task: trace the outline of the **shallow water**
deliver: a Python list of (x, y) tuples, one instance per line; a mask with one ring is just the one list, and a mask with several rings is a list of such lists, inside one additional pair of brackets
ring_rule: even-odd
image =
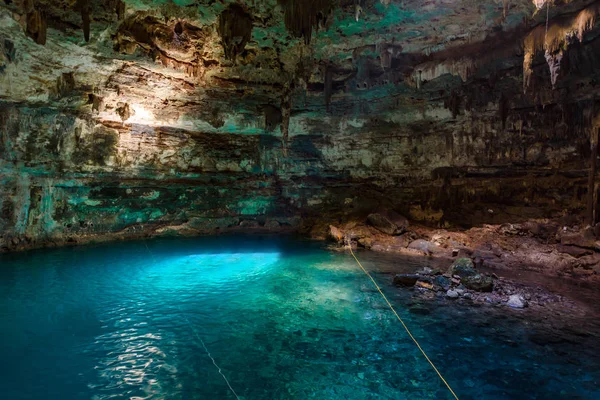
[[(349, 254), (327, 252), (314, 243), (272, 238), (223, 237), (191, 239), (166, 239), (38, 251), (0, 256), (1, 399), (234, 399), (233, 389), (241, 399), (445, 399), (452, 398)], [(391, 288), (389, 274), (374, 275), (415, 335), (461, 399), (600, 399), (600, 348), (597, 332), (579, 331), (578, 341), (538, 340), (542, 329), (518, 311), (464, 306), (442, 299), (419, 303), (411, 297), (411, 291)], [(231, 385), (231, 389), (210, 358), (207, 349)], [(374, 268), (365, 253), (365, 267)]]

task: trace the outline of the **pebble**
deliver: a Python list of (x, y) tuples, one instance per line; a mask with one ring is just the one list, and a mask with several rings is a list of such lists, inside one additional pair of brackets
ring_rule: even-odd
[(458, 298), (460, 296), (458, 292), (458, 291), (450, 289), (446, 292), (446, 296), (449, 298), (454, 299)]

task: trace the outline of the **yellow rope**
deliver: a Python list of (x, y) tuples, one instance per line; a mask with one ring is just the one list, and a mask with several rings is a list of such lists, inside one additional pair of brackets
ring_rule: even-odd
[(353, 257), (357, 263), (364, 273), (368, 276), (375, 286), (389, 307), (400, 322), (410, 337), (416, 345), (426, 359), (450, 392), (456, 400), (459, 400), (456, 394), (434, 364), (427, 355), (418, 342), (412, 334), (406, 325), (382, 291), (379, 286), (366, 269), (362, 265), (358, 259), (353, 252), (351, 246), (349, 245), (350, 252)]

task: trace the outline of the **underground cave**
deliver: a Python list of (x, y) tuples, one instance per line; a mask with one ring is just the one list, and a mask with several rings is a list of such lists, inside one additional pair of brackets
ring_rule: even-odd
[(8, 399), (247, 399), (419, 399), (599, 399), (600, 393), (600, 182), (597, 170), (600, 121), (600, 0), (0, 0), (0, 353), (2, 357), (0, 397)]

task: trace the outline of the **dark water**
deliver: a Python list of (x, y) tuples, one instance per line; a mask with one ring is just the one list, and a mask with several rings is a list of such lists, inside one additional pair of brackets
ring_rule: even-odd
[[(236, 393), (241, 399), (450, 399), (450, 395), (348, 254), (326, 252), (318, 244), (270, 238), (214, 238), (136, 242), (0, 255), (0, 357), (0, 399), (236, 399), (208, 354), (207, 349)], [(600, 346), (596, 332), (576, 331), (577, 340), (562, 340), (514, 310), (462, 306), (442, 299), (416, 303), (409, 291), (389, 287), (389, 274), (375, 275), (415, 335), (462, 399), (600, 399)]]

